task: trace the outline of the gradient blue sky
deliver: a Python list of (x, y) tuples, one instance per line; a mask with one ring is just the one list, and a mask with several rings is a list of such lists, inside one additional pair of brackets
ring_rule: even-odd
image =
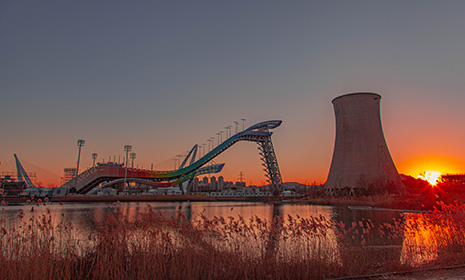
[[(201, 143), (235, 120), (247, 118), (246, 125), (269, 119), (282, 119), (284, 124), (275, 131), (273, 139), (284, 181), (324, 182), (330, 165), (334, 141), (334, 119), (331, 101), (335, 96), (356, 91), (373, 91), (382, 95), (381, 107), (384, 130), (388, 145), (399, 172), (414, 175), (428, 169), (452, 172), (465, 171), (465, 131), (463, 127), (465, 116), (465, 1), (105, 1), (44, 1), (0, 1), (0, 123), (1, 135), (0, 162), (12, 160), (12, 154), (61, 176), (63, 167), (75, 167), (77, 155), (76, 139), (83, 137), (86, 141), (82, 156), (82, 168), (91, 165), (91, 152), (97, 152), (100, 158), (123, 154), (123, 146), (130, 143), (137, 154), (136, 164), (148, 168), (152, 162), (156, 165)], [(240, 171), (244, 172), (249, 183), (260, 184), (265, 180), (254, 143), (239, 143), (215, 161), (227, 163), (223, 175), (233, 181)]]

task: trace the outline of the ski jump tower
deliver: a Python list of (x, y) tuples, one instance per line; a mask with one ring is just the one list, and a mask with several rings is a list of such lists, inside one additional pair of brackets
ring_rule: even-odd
[(374, 93), (361, 92), (343, 95), (336, 98), (332, 101), (334, 108), (336, 120), (336, 136), (333, 157), (328, 177), (325, 185), (326, 193), (330, 195), (353, 195), (370, 186), (374, 186), (378, 189), (386, 190), (387, 186), (394, 185), (397, 187), (404, 187), (390, 154), (384, 136), (380, 116), (380, 102), (381, 96)]
[[(198, 145), (195, 145), (180, 165), (176, 170), (162, 171), (142, 170), (130, 168), (126, 171), (122, 166), (99, 164), (88, 169), (63, 185), (62, 188), (68, 190), (81, 194), (90, 194), (99, 189), (117, 184), (121, 184), (125, 180), (155, 187), (165, 187), (178, 186), (184, 182), (189, 181), (197, 176), (204, 174), (220, 172), (225, 164), (216, 164), (208, 165), (211, 161), (236, 143), (241, 141), (254, 142), (258, 144), (259, 154), (261, 158), (267, 180), (270, 184), (273, 193), (276, 195), (283, 191), (283, 183), (274, 148), (271, 140), (272, 130), (281, 125), (282, 120), (271, 120), (257, 123), (242, 131), (238, 132), (216, 146), (195, 161)], [(190, 187), (188, 182), (188, 193)]]

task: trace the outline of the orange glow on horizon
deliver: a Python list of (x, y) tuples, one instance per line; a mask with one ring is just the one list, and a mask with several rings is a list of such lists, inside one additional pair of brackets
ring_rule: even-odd
[(447, 157), (435, 156), (425, 156), (413, 158), (395, 163), (399, 173), (405, 174), (413, 177), (418, 178), (419, 174), (425, 173), (425, 171), (435, 171), (439, 172), (438, 169), (443, 174), (465, 173), (465, 161), (457, 159)]

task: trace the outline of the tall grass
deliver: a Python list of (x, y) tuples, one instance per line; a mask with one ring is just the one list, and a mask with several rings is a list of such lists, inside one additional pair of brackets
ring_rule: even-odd
[(406, 217), (404, 228), (406, 233), (405, 236), (403, 258), (405, 262), (412, 266), (418, 266), (427, 263), (430, 265), (440, 266), (461, 265), (465, 264), (465, 204), (447, 205), (443, 203), (439, 203), (438, 208), (442, 210), (436, 209), (427, 213), (423, 214), (418, 217)]
[(6, 220), (0, 221), (0, 279), (320, 279), (406, 270), (422, 266), (460, 264), (465, 263), (465, 205), (441, 206), (442, 211), (436, 210), (425, 214), (407, 215), (402, 219), (379, 225), (369, 220), (363, 220), (347, 224), (327, 219), (323, 216), (311, 217), (287, 216), (268, 221), (256, 216), (250, 219), (227, 217), (208, 217), (201, 215), (191, 221), (180, 212), (173, 216), (166, 216), (151, 209), (132, 220), (116, 209), (97, 225), (97, 230), (90, 232), (84, 232), (70, 222), (62, 219), (58, 220), (50, 213), (25, 220), (22, 211), (18, 214), (22, 220), (20, 224), (9, 224)]

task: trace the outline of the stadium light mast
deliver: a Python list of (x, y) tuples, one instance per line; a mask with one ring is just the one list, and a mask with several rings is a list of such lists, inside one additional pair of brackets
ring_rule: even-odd
[(220, 142), (222, 143), (223, 142), (222, 138), (222, 134), (225, 132), (223, 131), (218, 132), (220, 133)]
[(246, 119), (244, 118), (241, 119), (242, 123), (242, 131), (246, 130), (245, 129), (245, 127), (244, 127)]
[(131, 145), (125, 145), (124, 148), (125, 153), (126, 151), (125, 166), (125, 171), (124, 184), (124, 188), (126, 188), (127, 175), (128, 159), (128, 153), (131, 151), (132, 147)]
[(136, 154), (137, 153), (133, 152), (131, 154), (130, 152), (131, 164), (131, 168), (134, 168), (134, 159), (136, 158)]
[(211, 150), (215, 149), (214, 148), (214, 141), (215, 137), (210, 137), (211, 145)]
[(205, 149), (206, 147), (206, 143), (204, 143), (202, 144), (203, 150), (202, 148), (203, 152), (202, 156), (204, 156), (206, 153)]
[(85, 140), (83, 139), (78, 139), (77, 142), (77, 146), (79, 147), (78, 152), (77, 166), (76, 170), (75, 179), (75, 187), (77, 190), (77, 177), (79, 173), (78, 174), (79, 169), (80, 159), (81, 149), (84, 144), (85, 144)]
[(97, 158), (98, 154), (96, 153), (92, 153), (92, 157), (93, 163), (92, 167), (96, 166), (95, 165), (95, 162)]
[(239, 133), (238, 132), (238, 129), (239, 121), (234, 121), (235, 127), (235, 134)]

